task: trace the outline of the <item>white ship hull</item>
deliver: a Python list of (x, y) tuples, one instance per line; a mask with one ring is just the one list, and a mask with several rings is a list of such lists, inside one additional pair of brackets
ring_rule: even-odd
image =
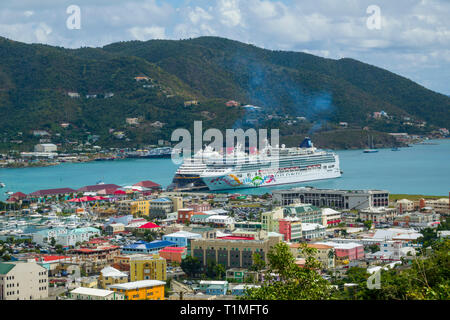
[(238, 174), (231, 172), (221, 175), (202, 176), (202, 179), (211, 191), (247, 188), (251, 188), (271, 186), (286, 184), (299, 183), (309, 181), (337, 178), (341, 176), (341, 172), (338, 165), (337, 167), (333, 164), (329, 164), (334, 166), (330, 168), (326, 165), (311, 166), (311, 168), (300, 170), (299, 169), (291, 170), (282, 169), (264, 172), (246, 172)]

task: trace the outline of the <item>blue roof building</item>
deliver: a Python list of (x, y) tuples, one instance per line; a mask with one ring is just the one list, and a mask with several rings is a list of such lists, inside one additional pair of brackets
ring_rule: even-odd
[(156, 241), (148, 242), (142, 241), (138, 241), (130, 245), (122, 247), (122, 253), (125, 254), (134, 254), (138, 253), (145, 254), (156, 254), (162, 249), (166, 247), (172, 247), (177, 246), (177, 244), (173, 242), (164, 240), (154, 240)]

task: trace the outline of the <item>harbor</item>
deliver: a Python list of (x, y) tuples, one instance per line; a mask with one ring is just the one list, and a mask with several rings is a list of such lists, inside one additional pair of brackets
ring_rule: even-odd
[[(240, 189), (241, 194), (262, 194), (276, 189), (308, 185), (323, 188), (340, 188), (349, 189), (370, 188), (387, 189), (394, 193), (441, 195), (447, 194), (450, 180), (450, 163), (448, 159), (450, 152), (450, 139), (441, 139), (430, 141), (433, 145), (416, 144), (408, 148), (400, 148), (396, 153), (389, 148), (380, 148), (378, 153), (363, 153), (363, 150), (350, 150), (336, 151), (339, 156), (343, 173), (340, 178), (271, 187)], [(7, 200), (7, 192), (22, 192), (27, 194), (40, 189), (60, 188), (65, 187), (77, 188), (89, 184), (96, 184), (99, 180), (125, 186), (144, 179), (150, 179), (165, 188), (171, 184), (178, 166), (169, 159), (125, 159), (113, 161), (97, 161), (82, 163), (63, 163), (57, 166), (49, 167), (16, 169), (0, 168), (0, 181), (6, 185), (0, 189), (0, 200)]]

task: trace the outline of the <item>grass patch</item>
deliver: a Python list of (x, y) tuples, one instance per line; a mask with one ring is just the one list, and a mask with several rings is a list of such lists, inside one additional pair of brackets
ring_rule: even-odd
[(437, 196), (423, 195), (419, 195), (401, 194), (390, 194), (389, 196), (389, 200), (391, 201), (395, 201), (403, 199), (414, 200), (418, 200), (422, 198), (427, 199), (434, 199), (447, 198), (447, 196)]

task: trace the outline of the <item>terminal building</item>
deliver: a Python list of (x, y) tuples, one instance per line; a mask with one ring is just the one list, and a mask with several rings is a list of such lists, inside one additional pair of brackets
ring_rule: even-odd
[(318, 207), (328, 207), (338, 209), (359, 210), (374, 207), (387, 207), (389, 203), (389, 192), (385, 190), (347, 190), (325, 189), (318, 189), (310, 187), (303, 187), (284, 190), (274, 190), (272, 193), (272, 201), (277, 204), (283, 206), (290, 205), (297, 202), (311, 204)]

